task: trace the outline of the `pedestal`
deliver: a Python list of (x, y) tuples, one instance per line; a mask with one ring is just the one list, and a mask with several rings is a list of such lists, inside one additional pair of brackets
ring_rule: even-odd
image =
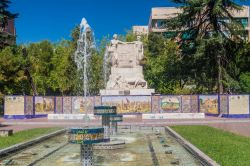
[(80, 146), (81, 150), (81, 160), (80, 165), (83, 166), (94, 166), (93, 150), (93, 145), (91, 144), (83, 144)]
[(156, 92), (155, 91), (154, 89), (127, 89), (113, 90), (105, 89), (101, 89), (100, 91), (100, 95), (103, 96), (110, 95), (114, 96), (125, 95), (153, 95), (151, 94)]

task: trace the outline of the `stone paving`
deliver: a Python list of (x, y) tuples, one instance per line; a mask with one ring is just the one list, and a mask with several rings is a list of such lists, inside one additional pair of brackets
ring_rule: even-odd
[[(250, 137), (250, 119), (235, 119), (223, 118), (211, 117), (207, 117), (204, 119), (196, 119), (162, 120), (142, 120), (141, 117), (140, 117), (128, 119), (125, 118), (123, 122), (119, 123), (119, 125), (126, 125), (149, 126), (165, 126), (170, 125), (168, 126), (175, 125), (206, 125), (222, 129), (238, 134), (245, 136)], [(46, 118), (27, 119), (21, 120), (6, 120), (2, 118), (0, 118), (0, 129), (13, 129), (15, 133), (16, 132), (18, 131), (25, 130), (33, 128), (37, 128), (58, 127), (64, 127), (87, 126), (96, 126), (101, 125), (101, 121), (99, 120), (91, 120), (90, 122), (86, 123), (82, 120), (49, 120)]]

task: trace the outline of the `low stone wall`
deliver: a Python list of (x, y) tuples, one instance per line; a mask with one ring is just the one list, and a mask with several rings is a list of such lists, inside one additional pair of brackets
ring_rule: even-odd
[(104, 105), (117, 106), (117, 112), (120, 114), (130, 115), (137, 114), (156, 114), (175, 113), (173, 116), (178, 113), (203, 113), (207, 115), (227, 117), (243, 118), (249, 117), (250, 103), (250, 99), (249, 95), (157, 95), (149, 96), (145, 95), (135, 96), (131, 95), (129, 96), (92, 96), (85, 98), (81, 96), (5, 96), (4, 117), (10, 119), (17, 119), (42, 117), (46, 117), (50, 114), (73, 115), (84, 114), (86, 113), (93, 114), (93, 107), (99, 105)]

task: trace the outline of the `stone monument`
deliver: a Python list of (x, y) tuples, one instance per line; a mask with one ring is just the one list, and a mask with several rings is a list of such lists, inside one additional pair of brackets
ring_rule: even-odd
[(137, 37), (137, 41), (131, 42), (123, 42), (117, 39), (117, 35), (115, 34), (112, 39), (110, 44), (107, 48), (108, 58), (108, 62), (111, 67), (109, 78), (106, 85), (106, 89), (100, 90), (100, 95), (151, 95), (151, 93), (154, 93), (154, 89), (148, 89), (147, 83), (144, 79), (143, 68), (140, 63), (144, 56), (143, 53), (143, 44), (140, 40), (140, 36)]

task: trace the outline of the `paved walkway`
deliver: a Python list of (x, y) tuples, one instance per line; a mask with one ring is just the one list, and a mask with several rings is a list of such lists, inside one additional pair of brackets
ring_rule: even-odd
[[(238, 134), (245, 136), (250, 137), (250, 119), (233, 119), (223, 118), (211, 117), (207, 117), (204, 119), (195, 119), (161, 120), (143, 120), (140, 118), (128, 119), (124, 119), (124, 121), (118, 124), (121, 125), (130, 125), (151, 126), (184, 125), (206, 125), (222, 129)], [(100, 126), (102, 121), (98, 120), (92, 120), (88, 122), (84, 122), (83, 120), (49, 120), (46, 118), (27, 119), (21, 120), (7, 120), (0, 118), (0, 129), (13, 129), (15, 133), (16, 132), (18, 131), (25, 130), (33, 128), (59, 127), (69, 127), (92, 126)]]

